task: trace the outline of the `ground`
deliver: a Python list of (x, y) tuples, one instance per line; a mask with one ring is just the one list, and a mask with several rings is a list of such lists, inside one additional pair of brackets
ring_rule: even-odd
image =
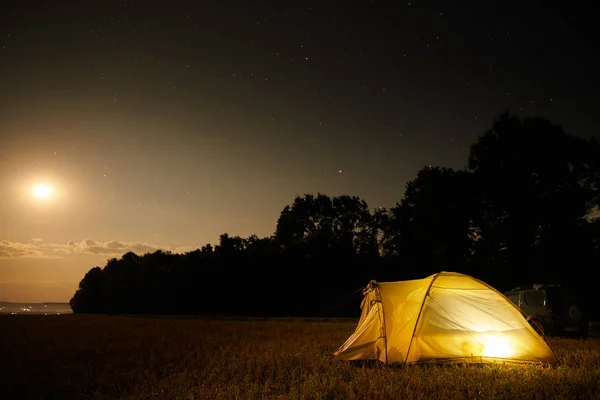
[(551, 339), (551, 345), (562, 361), (556, 366), (529, 365), (525, 366), (442, 366), (420, 365), (405, 367), (360, 367), (332, 359), (332, 353), (354, 330), (356, 322), (304, 320), (232, 320), (212, 319), (65, 315), (58, 316), (0, 315), (0, 341), (0, 399), (341, 399), (573, 399), (600, 399), (600, 340)]

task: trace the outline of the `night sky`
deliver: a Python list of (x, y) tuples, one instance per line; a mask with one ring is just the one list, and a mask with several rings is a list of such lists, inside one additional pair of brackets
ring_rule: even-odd
[[(562, 125), (569, 134), (587, 137), (596, 133), (600, 62), (597, 51), (583, 24), (570, 22), (546, 4), (505, 1), (465, 2), (435, 1), (383, 2), (375, 0), (350, 2), (285, 1), (265, 3), (218, 1), (178, 2), (119, 1), (1, 1), (0, 22), (0, 301), (68, 301), (86, 271), (132, 249), (140, 254), (160, 248), (179, 252), (218, 242), (219, 234), (271, 236), (280, 212), (298, 194), (321, 192), (333, 196), (343, 193), (362, 197), (372, 207), (391, 206), (402, 198), (404, 186), (426, 164), (462, 168), (466, 163), (470, 146), (504, 110), (524, 116), (542, 116)], [(33, 196), (32, 187), (43, 182), (53, 190), (47, 198)]]

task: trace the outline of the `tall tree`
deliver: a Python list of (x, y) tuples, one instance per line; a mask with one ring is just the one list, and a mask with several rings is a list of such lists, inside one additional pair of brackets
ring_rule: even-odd
[(504, 113), (494, 122), (492, 128), (487, 131), (472, 145), (468, 163), (469, 170), (473, 172), (479, 195), (480, 212), (477, 223), (480, 229), (481, 240), (478, 250), (482, 262), (495, 265), (508, 282), (513, 274), (522, 276), (526, 270), (528, 275), (519, 279), (532, 282), (540, 277), (539, 255), (535, 250), (545, 237), (554, 236), (562, 230), (563, 234), (579, 224), (598, 202), (598, 161), (600, 154), (597, 141), (567, 135), (561, 127), (539, 117), (523, 119)]
[(405, 194), (401, 201), (389, 210), (387, 228), (385, 233), (384, 248), (387, 254), (398, 256), (402, 266), (412, 270), (415, 275), (421, 276), (443, 270), (467, 271), (473, 247), (474, 233), (472, 229), (473, 209), (474, 201), (472, 181), (472, 174), (466, 171), (457, 171), (450, 168), (434, 167), (425, 167), (419, 171), (417, 177), (406, 185)]

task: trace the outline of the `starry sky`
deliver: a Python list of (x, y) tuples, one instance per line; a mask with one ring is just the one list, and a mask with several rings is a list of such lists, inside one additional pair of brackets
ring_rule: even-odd
[[(596, 107), (599, 103), (598, 49), (582, 22), (560, 14), (550, 3), (503, 1), (360, 1), (350, 2), (316, 1), (247, 2), (237, 1), (61, 1), (2, 1), (0, 18), (0, 301), (68, 301), (86, 271), (130, 250), (142, 253), (159, 249), (185, 251), (218, 241), (219, 234), (268, 236), (273, 233), (279, 213), (298, 194), (322, 192), (334, 196), (342, 193), (360, 196), (372, 207), (391, 206), (402, 198), (405, 186), (425, 164), (461, 168), (466, 164), (469, 147), (503, 110), (525, 116), (542, 116), (562, 125), (568, 133), (586, 137), (596, 134)], [(50, 184), (54, 192), (46, 199), (32, 197), (31, 188), (38, 183)]]

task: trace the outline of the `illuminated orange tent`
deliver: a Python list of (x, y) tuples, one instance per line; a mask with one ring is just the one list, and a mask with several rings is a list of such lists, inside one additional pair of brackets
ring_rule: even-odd
[(447, 362), (475, 362), (480, 363), (504, 361), (517, 362), (557, 362), (557, 357), (545, 341), (529, 324), (518, 307), (502, 294), (484, 282), (464, 274), (449, 272), (441, 272), (423, 279), (393, 282), (381, 282), (371, 281), (364, 291), (361, 316), (355, 331), (334, 355), (340, 360), (377, 360), (387, 363), (414, 363), (419, 361), (432, 360)]

